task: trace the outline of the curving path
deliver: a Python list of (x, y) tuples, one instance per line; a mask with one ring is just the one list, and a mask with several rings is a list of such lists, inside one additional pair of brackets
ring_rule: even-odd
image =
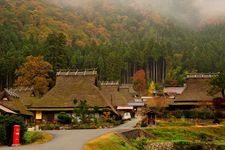
[(117, 127), (108, 129), (92, 129), (72, 130), (60, 130), (46, 131), (50, 133), (54, 136), (54, 139), (51, 141), (47, 143), (41, 144), (33, 144), (25, 146), (13, 147), (0, 147), (1, 150), (81, 150), (83, 149), (83, 145), (89, 141), (90, 140), (98, 137), (104, 134), (111, 132), (118, 132), (131, 129), (135, 126), (138, 121), (138, 119), (132, 119), (132, 120), (125, 123)]

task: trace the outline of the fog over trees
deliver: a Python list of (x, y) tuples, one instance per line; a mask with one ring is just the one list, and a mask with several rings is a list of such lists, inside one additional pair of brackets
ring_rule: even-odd
[[(50, 56), (54, 56), (54, 50), (61, 55), (57, 58), (60, 62), (54, 62), (53, 67), (56, 64), (64, 69), (89, 68), (98, 68), (99, 76), (99, 80), (118, 80), (122, 83), (127, 83), (132, 82), (132, 77), (137, 70), (144, 69), (146, 74), (147, 83), (154, 81), (157, 83), (169, 84), (170, 80), (177, 80), (179, 84), (182, 84), (185, 73), (190, 72), (218, 72), (224, 70), (225, 58), (225, 8), (224, 10), (225, 3), (221, 0), (145, 0), (56, 0), (46, 0), (40, 1), (32, 0), (28, 1), (24, 0), (19, 1), (1, 0), (0, 6), (0, 88), (11, 87), (16, 79), (15, 71), (24, 62), (26, 57), (31, 55), (36, 56), (42, 56), (51, 63)], [(57, 39), (63, 39), (63, 45), (57, 45)], [(61, 34), (63, 38), (55, 38), (51, 39), (50, 37), (56, 37)], [(53, 47), (61, 47), (57, 50)]]

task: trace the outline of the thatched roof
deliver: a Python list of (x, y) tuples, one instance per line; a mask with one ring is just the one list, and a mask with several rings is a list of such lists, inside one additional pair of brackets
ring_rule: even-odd
[[(33, 109), (37, 108), (47, 108), (51, 109), (53, 108), (58, 109), (60, 108), (65, 109), (77, 107), (79, 103), (79, 100), (86, 100), (88, 105), (91, 107), (97, 106), (100, 107), (110, 107), (116, 113), (115, 109), (110, 104), (105, 98), (100, 91), (94, 84), (96, 79), (96, 75), (95, 74), (91, 75), (79, 75), (81, 74), (66, 75), (60, 74), (62, 75), (57, 75), (56, 84), (48, 93), (41, 98), (41, 100), (37, 101), (30, 106), (29, 108), (33, 110)], [(76, 105), (73, 101), (77, 101)]]
[(188, 73), (187, 75), (187, 79), (209, 79), (218, 75), (218, 73)]
[[(6, 89), (0, 93), (0, 104), (20, 114), (25, 115), (34, 115), (29, 111), (27, 109), (20, 100), (17, 94), (12, 92), (13, 91), (10, 91)], [(5, 99), (6, 98), (8, 99)]]
[(105, 82), (101, 84), (101, 91), (107, 100), (107, 101), (112, 102), (110, 103), (114, 106), (127, 106), (129, 101), (130, 100), (126, 99), (121, 93), (119, 93), (118, 89), (119, 91), (119, 84), (114, 84), (111, 82), (110, 82), (106, 84), (106, 82)]
[(97, 73), (96, 68), (92, 68), (94, 69), (81, 69), (77, 70), (79, 69), (75, 70), (59, 70), (56, 75), (58, 76), (56, 77), (63, 76), (61, 77), (66, 77), (70, 76), (79, 77), (83, 76), (87, 79), (89, 79), (89, 81), (93, 84), (95, 84), (97, 77)]
[(26, 106), (30, 106), (33, 102), (34, 101), (39, 98), (35, 97), (33, 97), (35, 96), (31, 94), (33, 93), (33, 88), (31, 87), (19, 87), (15, 88), (12, 88), (8, 90), (15, 93), (19, 96), (21, 102)]
[(0, 113), (2, 111), (3, 112), (13, 114), (17, 114), (17, 113), (6, 107), (0, 104)]
[(168, 97), (162, 96), (156, 96), (158, 97), (153, 97), (148, 99), (145, 103), (146, 103), (148, 107), (153, 108), (163, 108), (168, 107), (170, 102), (167, 98)]
[(209, 83), (211, 79), (209, 78), (195, 78), (191, 77), (193, 78), (187, 78), (187, 82), (186, 80), (187, 85), (185, 86), (187, 86), (181, 95), (176, 96), (175, 101), (194, 101), (209, 101), (213, 99), (213, 97), (208, 95), (207, 91), (210, 89), (210, 85)]
[(122, 96), (126, 98), (126, 100), (128, 100), (130, 102), (134, 101), (134, 95), (136, 95), (136, 93), (133, 88), (132, 85), (128, 84), (122, 84), (124, 85), (120, 85), (119, 88), (119, 92)]

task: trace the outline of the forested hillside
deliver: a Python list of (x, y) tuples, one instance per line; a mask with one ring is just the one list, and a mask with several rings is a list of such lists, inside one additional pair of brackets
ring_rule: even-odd
[[(162, 15), (151, 7), (151, 3), (144, 3), (144, 1), (130, 0), (69, 0), (65, 1), (55, 0), (0, 0), (0, 88), (13, 86), (15, 78), (15, 71), (25, 59), (29, 55), (37, 56), (41, 55), (52, 64), (54, 69), (98, 68), (99, 76), (100, 80), (119, 80), (124, 83), (130, 82), (135, 71), (142, 68), (146, 71), (147, 81), (154, 80), (157, 82), (164, 82), (164, 76), (167, 81), (175, 79), (181, 81), (185, 72), (216, 72), (224, 70), (225, 58), (225, 24), (215, 21), (205, 24), (198, 24), (194, 27), (169, 18)], [(57, 56), (56, 60), (51, 59)]]

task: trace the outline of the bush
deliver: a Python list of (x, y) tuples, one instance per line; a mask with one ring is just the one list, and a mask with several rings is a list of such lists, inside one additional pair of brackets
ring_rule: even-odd
[(192, 118), (207, 119), (213, 119), (215, 116), (214, 112), (210, 109), (206, 108), (202, 109), (198, 109), (188, 110), (179, 110), (171, 112), (171, 115), (177, 118), (181, 118), (183, 117), (188, 118)]
[(1, 125), (0, 123), (0, 138), (1, 136), (0, 141), (0, 145), (4, 144), (4, 141), (6, 141), (6, 137), (5, 133), (6, 135), (5, 128), (2, 123)]
[(205, 108), (199, 111), (198, 112), (198, 116), (196, 117), (203, 119), (211, 119), (215, 117), (215, 115), (213, 111), (209, 109)]
[(148, 139), (144, 138), (142, 139), (133, 140), (133, 142), (132, 142), (135, 147), (139, 149), (144, 149), (144, 145), (145, 147), (148, 143)]
[(33, 143), (38, 140), (43, 138), (42, 133), (40, 132), (26, 132), (24, 138), (25, 136), (25, 143), (28, 144)]
[(46, 123), (48, 124), (42, 124), (40, 125), (40, 129), (45, 130), (59, 130), (60, 129), (60, 125), (58, 124)]
[(225, 118), (225, 112), (223, 111), (216, 111), (215, 114), (215, 118)]
[(58, 122), (62, 123), (63, 124), (70, 124), (72, 120), (72, 119), (69, 115), (64, 112), (61, 112), (58, 116)]
[(13, 133), (13, 126), (16, 125), (20, 125), (20, 141), (22, 144), (25, 143), (24, 135), (27, 130), (27, 128), (24, 122), (24, 121), (23, 117), (16, 115), (3, 115), (5, 116), (0, 116), (0, 133), (1, 139), (0, 143), (4, 145), (8, 145), (10, 146), (12, 145)]

